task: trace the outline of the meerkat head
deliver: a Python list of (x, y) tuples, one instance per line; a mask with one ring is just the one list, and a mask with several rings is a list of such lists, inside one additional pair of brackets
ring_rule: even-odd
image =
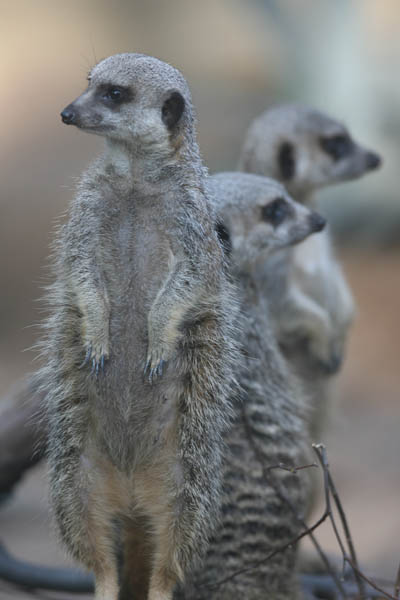
[(342, 124), (312, 108), (299, 105), (281, 105), (266, 111), (252, 123), (247, 133), (238, 168), (243, 171), (271, 176), (283, 182), (291, 194), (296, 198), (301, 199), (317, 188), (360, 177), (366, 173), (379, 167), (381, 163), (380, 156), (358, 144)]
[(125, 53), (109, 57), (100, 62), (89, 72), (87, 89), (61, 112), (62, 121), (67, 124), (76, 126), (82, 130), (112, 139), (141, 150), (151, 149), (161, 154), (171, 146), (171, 136), (178, 138), (180, 133), (192, 125), (193, 119), (190, 93), (186, 82), (180, 72), (171, 66), (155, 58), (144, 55)]
[(303, 205), (294, 201), (280, 183), (270, 178), (242, 173), (222, 173), (209, 178), (208, 188), (218, 216), (216, 230), (225, 252), (231, 252), (236, 264), (253, 263), (259, 259), (263, 260), (274, 251), (300, 242), (313, 233), (321, 231), (325, 225), (325, 218)]

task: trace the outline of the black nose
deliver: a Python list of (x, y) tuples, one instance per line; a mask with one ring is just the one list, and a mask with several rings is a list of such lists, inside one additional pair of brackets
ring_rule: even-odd
[(74, 110), (73, 111), (70, 107), (66, 107), (61, 113), (61, 116), (63, 123), (68, 124), (72, 124), (74, 123), (76, 114)]
[(374, 169), (378, 168), (382, 164), (382, 160), (380, 156), (377, 154), (373, 152), (368, 152), (366, 158), (366, 163), (367, 169), (373, 170)]
[(324, 228), (326, 224), (326, 219), (319, 214), (315, 212), (311, 213), (309, 220), (313, 232), (318, 232), (324, 229)]

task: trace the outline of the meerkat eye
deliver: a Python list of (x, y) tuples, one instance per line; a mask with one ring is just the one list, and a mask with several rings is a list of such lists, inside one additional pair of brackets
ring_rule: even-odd
[(108, 94), (113, 101), (117, 101), (120, 100), (121, 96), (121, 90), (117, 88), (112, 88), (108, 93)]
[(290, 210), (288, 205), (284, 198), (278, 198), (273, 201), (265, 205), (261, 208), (262, 220), (269, 222), (275, 227), (281, 224), (289, 214)]
[(129, 89), (119, 86), (107, 86), (102, 89), (101, 94), (103, 100), (109, 104), (113, 105), (117, 105), (121, 104), (130, 100), (130, 96)]
[(350, 153), (353, 148), (354, 144), (350, 137), (346, 134), (341, 134), (329, 137), (324, 137), (320, 139), (320, 144), (323, 150), (328, 154), (336, 161), (346, 156)]

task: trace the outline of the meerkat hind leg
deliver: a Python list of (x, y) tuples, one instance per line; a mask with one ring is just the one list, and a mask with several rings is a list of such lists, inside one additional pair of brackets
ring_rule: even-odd
[(148, 600), (172, 600), (173, 596), (173, 592), (176, 582), (171, 579), (166, 578), (152, 575), (151, 582), (148, 596)]
[(153, 545), (149, 533), (149, 521), (143, 516), (134, 520), (128, 520), (124, 522), (123, 547), (123, 560), (121, 578), (121, 587), (119, 600), (147, 600), (148, 594), (151, 571), (151, 564), (153, 552)]
[[(58, 504), (59, 514), (66, 515), (69, 535), (65, 540), (70, 549), (72, 554), (94, 573), (95, 581), (95, 600), (117, 600), (119, 592), (117, 553), (118, 532), (116, 527), (119, 514), (126, 512), (125, 499), (125, 488), (120, 482), (115, 469), (100, 455), (88, 455), (82, 454), (77, 459), (75, 473), (73, 478), (63, 477), (63, 469), (59, 467), (58, 474), (59, 478), (64, 481), (63, 489), (58, 492)], [(67, 527), (61, 520), (60, 525), (61, 531)]]
[(95, 581), (95, 600), (118, 600), (119, 595), (119, 591), (118, 580), (116, 574), (110, 572), (107, 576), (104, 572), (101, 577), (96, 576)]
[(174, 588), (180, 577), (182, 569), (177, 560), (177, 550), (174, 532), (177, 526), (173, 516), (168, 508), (163, 514), (158, 514), (155, 520), (156, 522), (154, 541), (154, 546), (153, 565), (150, 580), (148, 600), (172, 600)]
[(106, 514), (102, 514), (101, 507), (97, 504), (92, 512), (90, 517), (91, 525), (90, 537), (93, 550), (93, 570), (95, 578), (95, 600), (117, 600), (119, 592), (118, 572), (117, 565), (116, 550), (114, 546), (114, 531), (112, 517)]
[(146, 544), (151, 553), (151, 559), (147, 600), (172, 600), (174, 588), (178, 581), (182, 579), (183, 567), (180, 563), (179, 555), (184, 541), (180, 542), (180, 520), (182, 516), (181, 511), (176, 505), (176, 490), (173, 482), (165, 475), (169, 466), (162, 461), (146, 472), (136, 473), (135, 478), (136, 497), (138, 501), (138, 510), (146, 515), (148, 529), (151, 533), (151, 545)]

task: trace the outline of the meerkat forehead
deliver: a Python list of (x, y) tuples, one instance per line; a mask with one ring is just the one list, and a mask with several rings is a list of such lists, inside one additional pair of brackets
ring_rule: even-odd
[(261, 205), (278, 197), (288, 198), (288, 194), (284, 186), (274, 179), (267, 177), (253, 174), (237, 172), (224, 172), (214, 175), (209, 178), (209, 186), (215, 194), (215, 202), (217, 209), (223, 206), (228, 206), (240, 208), (252, 205)]
[(297, 136), (307, 136), (309, 135), (324, 136), (336, 135), (347, 131), (343, 124), (318, 110), (312, 107), (299, 104), (287, 104), (274, 107), (264, 112), (255, 122), (255, 126), (254, 131), (265, 137), (281, 136), (283, 134)]
[(132, 53), (124, 53), (111, 56), (103, 60), (93, 67), (88, 76), (88, 81), (94, 84), (111, 83), (114, 85), (130, 86), (142, 89), (144, 88), (161, 93), (171, 89), (175, 89), (181, 93), (187, 101), (191, 99), (190, 90), (183, 76), (177, 69), (166, 63), (156, 58), (142, 54)]

